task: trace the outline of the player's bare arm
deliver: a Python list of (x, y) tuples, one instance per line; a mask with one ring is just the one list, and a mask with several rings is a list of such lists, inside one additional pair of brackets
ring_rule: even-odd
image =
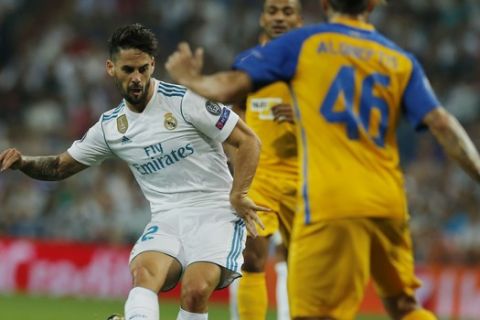
[(239, 119), (238, 123), (226, 141), (226, 143), (237, 149), (234, 155), (235, 159), (233, 163), (234, 178), (230, 196), (230, 202), (235, 209), (238, 215), (244, 219), (248, 230), (252, 236), (257, 236), (256, 223), (263, 228), (263, 224), (257, 214), (257, 211), (269, 211), (269, 209), (257, 205), (247, 196), (248, 190), (254, 177), (261, 149), (261, 144), (258, 138), (254, 133), (243, 121)]
[[(235, 160), (235, 156), (236, 148), (230, 144), (224, 141), (223, 145), (223, 149), (229, 160), (233, 167), (233, 163)], [(232, 110), (244, 121), (245, 121), (245, 113), (246, 107), (245, 102), (241, 103), (235, 104), (232, 106)]]
[(480, 156), (475, 146), (459, 122), (447, 111), (443, 108), (437, 108), (426, 115), (424, 122), (429, 128), (432, 133), (435, 137), (437, 141), (441, 144), (448, 155), (459, 163), (460, 165), (471, 177), (480, 182)]
[(252, 83), (250, 78), (245, 72), (239, 71), (230, 71), (220, 72), (210, 75), (202, 75), (203, 59), (203, 49), (197, 49), (193, 54), (188, 43), (180, 43), (176, 52), (170, 55), (165, 66), (168, 72), (174, 81), (189, 88), (198, 94), (210, 100), (217, 101), (228, 104), (242, 101), (252, 89)]
[(57, 155), (47, 156), (24, 156), (16, 148), (9, 148), (0, 153), (0, 172), (9, 169), (18, 170), (35, 179), (51, 181), (62, 180), (89, 167), (73, 159), (67, 152)]

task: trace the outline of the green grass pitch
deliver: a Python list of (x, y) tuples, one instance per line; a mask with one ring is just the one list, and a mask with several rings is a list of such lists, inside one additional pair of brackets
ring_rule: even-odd
[[(105, 320), (111, 313), (123, 313), (123, 301), (119, 300), (102, 300), (86, 298), (82, 299), (76, 298), (58, 298), (41, 296), (13, 295), (0, 295), (0, 318), (7, 320)], [(178, 304), (174, 301), (169, 300), (160, 302), (161, 320), (175, 320), (178, 310)], [(229, 315), (228, 306), (217, 304), (210, 304), (209, 320), (229, 320)], [(386, 317), (370, 316), (360, 316), (356, 320), (386, 320)], [(275, 320), (275, 315), (272, 310), (267, 317), (268, 320)]]

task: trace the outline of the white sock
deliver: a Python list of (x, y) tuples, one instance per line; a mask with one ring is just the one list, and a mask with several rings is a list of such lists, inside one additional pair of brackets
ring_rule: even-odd
[(125, 304), (125, 320), (159, 320), (159, 307), (157, 294), (150, 290), (145, 288), (140, 287), (136, 287), (130, 290), (127, 300)]
[(241, 278), (237, 278), (230, 284), (229, 289), (229, 302), (230, 320), (239, 320), (238, 307), (238, 293), (239, 279)]
[(180, 309), (180, 310), (177, 317), (177, 320), (208, 320), (208, 313), (193, 313), (186, 311), (181, 308)]
[(278, 262), (275, 266), (277, 276), (276, 289), (277, 311), (277, 320), (289, 320), (290, 318), (289, 311), (289, 307), (287, 287), (287, 262)]

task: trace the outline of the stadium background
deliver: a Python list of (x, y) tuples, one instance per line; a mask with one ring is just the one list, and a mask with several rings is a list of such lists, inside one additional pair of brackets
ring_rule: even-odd
[[(117, 105), (119, 98), (111, 80), (105, 75), (106, 39), (117, 26), (138, 21), (151, 28), (158, 36), (160, 46), (155, 77), (168, 80), (162, 64), (180, 40), (187, 40), (206, 49), (206, 71), (212, 71), (228, 67), (235, 54), (255, 44), (258, 36), (258, 17), (262, 0), (0, 0), (0, 150), (13, 145), (26, 154), (54, 154), (65, 150), (73, 140), (78, 139), (102, 112)], [(126, 167), (117, 161), (109, 161), (98, 168), (93, 168), (63, 182), (42, 182), (30, 180), (18, 172), (5, 172), (0, 175), (0, 275), (0, 292), (18, 291), (35, 292), (23, 279), (27, 266), (19, 264), (12, 267), (18, 256), (7, 254), (14, 244), (30, 243), (37, 250), (45, 244), (80, 243), (74, 250), (91, 245), (95, 248), (126, 248), (134, 242), (148, 219), (148, 207)], [(412, 216), (411, 224), (419, 270), (425, 280), (422, 301), (448, 318), (480, 318), (480, 238), (480, 190), (476, 184), (445, 158), (429, 133), (416, 134), (407, 124), (401, 124), (399, 138)], [(396, 0), (377, 11), (372, 18), (378, 29), (403, 47), (415, 53), (424, 66), (433, 86), (445, 107), (459, 118), (475, 142), (480, 148), (480, 3), (476, 0)], [(303, 0), (305, 24), (322, 19), (317, 0)], [(13, 275), (18, 283), (11, 282), (5, 275)]]

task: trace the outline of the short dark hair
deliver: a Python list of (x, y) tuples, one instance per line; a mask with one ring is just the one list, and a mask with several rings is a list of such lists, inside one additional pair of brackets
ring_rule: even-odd
[[(296, 3), (296, 8), (299, 14), (302, 10), (302, 5), (301, 0), (297, 0), (295, 1)], [(264, 0), (263, 5), (264, 3), (264, 7), (265, 7), (267, 0)]]
[(362, 13), (367, 10), (368, 4), (368, 0), (329, 0), (330, 3), (334, 10), (342, 13), (351, 14), (358, 14)]
[(113, 33), (108, 42), (110, 59), (122, 49), (137, 49), (150, 55), (151, 56), (155, 56), (157, 50), (158, 42), (153, 32), (149, 29), (138, 23), (127, 25), (119, 28)]

